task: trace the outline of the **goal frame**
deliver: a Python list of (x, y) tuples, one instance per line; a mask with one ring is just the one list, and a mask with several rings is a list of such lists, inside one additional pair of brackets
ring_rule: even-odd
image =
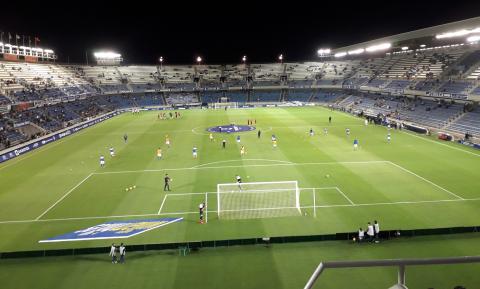
[(214, 102), (213, 105), (214, 109), (222, 109), (226, 107), (229, 108), (238, 108), (238, 102)]
[[(300, 189), (298, 186), (298, 181), (272, 181), (268, 182), (243, 182), (239, 185), (254, 185), (259, 184), (257, 185), (272, 184), (284, 184), (288, 183), (291, 184), (295, 184), (295, 206), (298, 210), (301, 215), (300, 198)], [(232, 194), (232, 192), (221, 192), (220, 189), (221, 186), (224, 185), (238, 186), (238, 183), (222, 183), (217, 185), (217, 217), (220, 218), (221, 212), (221, 194)], [(279, 191), (292, 191), (292, 189), (273, 189), (269, 190), (246, 190), (241, 193), (265, 193)]]

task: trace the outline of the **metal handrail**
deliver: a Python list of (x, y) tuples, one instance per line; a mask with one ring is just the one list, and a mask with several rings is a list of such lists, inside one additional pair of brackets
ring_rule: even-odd
[(460, 257), (432, 258), (424, 259), (394, 259), (372, 260), (350, 261), (332, 261), (322, 262), (319, 264), (306, 284), (304, 289), (311, 289), (323, 271), (329, 268), (344, 268), (367, 267), (376, 267), (397, 266), (399, 267), (398, 276), (398, 284), (405, 286), (405, 266), (433, 265), (460, 264), (471, 263), (480, 263), (480, 256), (462, 256)]

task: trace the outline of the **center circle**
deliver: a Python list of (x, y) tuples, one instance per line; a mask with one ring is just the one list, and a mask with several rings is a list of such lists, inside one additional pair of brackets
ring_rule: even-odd
[(210, 127), (206, 129), (208, 132), (223, 133), (232, 133), (245, 132), (252, 131), (256, 129), (256, 127), (247, 125), (239, 125), (231, 124), (229, 125), (223, 125)]

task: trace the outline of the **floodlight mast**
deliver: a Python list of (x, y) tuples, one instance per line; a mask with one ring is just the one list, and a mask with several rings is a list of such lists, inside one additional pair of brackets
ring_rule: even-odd
[(164, 59), (163, 56), (160, 56), (159, 58), (160, 66), (160, 70), (163, 70), (163, 63)]

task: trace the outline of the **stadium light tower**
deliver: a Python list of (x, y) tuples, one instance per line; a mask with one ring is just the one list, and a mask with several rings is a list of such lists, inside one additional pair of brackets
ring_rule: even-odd
[(325, 57), (330, 56), (331, 51), (332, 50), (328, 48), (326, 49), (321, 49), (317, 50), (317, 55), (320, 57)]
[(283, 63), (283, 57), (284, 59), (283, 54), (281, 54), (278, 56), (278, 61), (279, 59), (280, 63)]
[(162, 67), (164, 59), (163, 56), (161, 56), (159, 57), (160, 67), (161, 65), (160, 69), (162, 70), (163, 67)]

